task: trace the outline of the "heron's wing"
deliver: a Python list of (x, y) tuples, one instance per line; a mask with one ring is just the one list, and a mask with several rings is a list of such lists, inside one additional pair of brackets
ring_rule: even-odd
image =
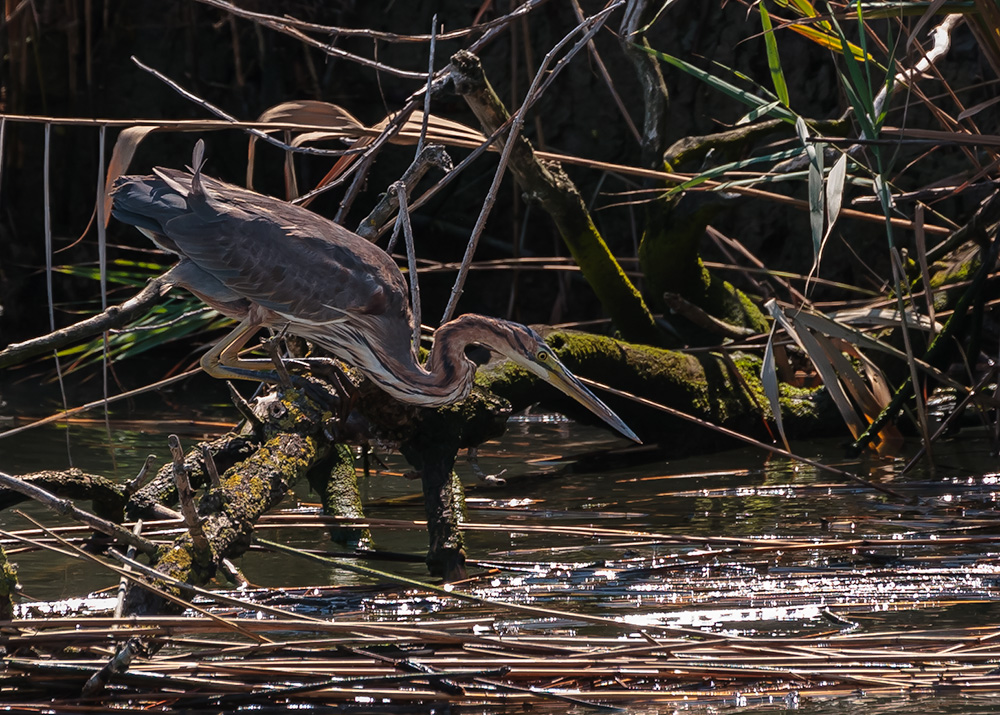
[(211, 216), (202, 205), (196, 213), (183, 212), (164, 223), (164, 232), (190, 260), (234, 292), (293, 321), (315, 324), (349, 320), (354, 316), (390, 316), (408, 326), (410, 317), (405, 284), (395, 263), (380, 249), (343, 228), (305, 209), (256, 194), (252, 206), (243, 201), (227, 201), (217, 187), (210, 185), (208, 191)]
[(228, 317), (240, 320), (246, 317), (249, 307), (249, 302), (243, 297), (228, 288), (213, 276), (200, 268), (187, 258), (181, 258), (164, 276), (172, 284), (186, 288), (204, 302)]

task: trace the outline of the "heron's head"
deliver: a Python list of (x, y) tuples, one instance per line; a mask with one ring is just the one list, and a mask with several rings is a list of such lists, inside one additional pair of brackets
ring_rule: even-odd
[(526, 326), (505, 321), (497, 321), (501, 339), (496, 344), (491, 342), (489, 346), (516, 364), (549, 383), (579, 402), (609, 425), (626, 437), (638, 443), (642, 442), (629, 427), (604, 403), (591, 392), (558, 358), (552, 350), (536, 332)]

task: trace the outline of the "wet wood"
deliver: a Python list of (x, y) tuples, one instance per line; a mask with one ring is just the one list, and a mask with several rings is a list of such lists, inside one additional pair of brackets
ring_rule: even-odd
[(310, 484), (320, 497), (324, 516), (334, 517), (338, 521), (328, 527), (331, 541), (352, 547), (373, 548), (371, 530), (366, 527), (355, 527), (344, 524), (343, 521), (352, 521), (363, 522), (365, 514), (359, 490), (353, 448), (343, 444), (332, 444), (328, 458), (308, 475)]
[[(296, 389), (277, 389), (258, 401), (254, 410), (264, 425), (261, 445), (245, 459), (225, 470), (219, 487), (209, 488), (198, 503), (197, 513), (207, 546), (200, 547), (189, 532), (174, 541), (157, 562), (156, 570), (174, 579), (192, 584), (204, 584), (214, 576), (222, 560), (239, 556), (249, 547), (254, 525), (259, 517), (277, 504), (294, 484), (325, 457), (330, 448), (329, 442), (322, 437), (324, 414), (320, 408)], [(126, 613), (156, 613), (166, 606), (161, 597), (134, 587), (128, 595)], [(200, 458), (201, 449), (190, 451), (188, 457)], [(183, 468), (186, 460), (178, 462)]]
[[(117, 522), (122, 519), (127, 499), (124, 487), (102, 476), (87, 473), (75, 468), (64, 470), (49, 470), (18, 475), (18, 479), (28, 484), (37, 486), (55, 495), (69, 499), (92, 502), (94, 513), (99, 517)], [(0, 510), (9, 508), (30, 499), (28, 495), (7, 487), (0, 487)]]

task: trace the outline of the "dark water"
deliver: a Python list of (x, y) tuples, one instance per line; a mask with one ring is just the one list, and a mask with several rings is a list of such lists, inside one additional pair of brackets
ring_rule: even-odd
[[(745, 449), (702, 456), (589, 471), (580, 455), (629, 447), (603, 431), (552, 419), (515, 420), (505, 438), (480, 449), (480, 467), (491, 474), (506, 469), (504, 488), (480, 485), (464, 461), (457, 465), (467, 484), (472, 528), (466, 534), (472, 576), (499, 565), (495, 576), (473, 578), (467, 590), (496, 600), (528, 600), (537, 605), (623, 618), (637, 626), (684, 626), (744, 635), (808, 635), (832, 629), (823, 611), (832, 607), (855, 632), (1000, 625), (1000, 543), (960, 541), (962, 537), (1000, 535), (1000, 515), (995, 511), (1000, 477), (986, 434), (969, 433), (936, 446), (934, 469), (923, 466), (902, 477), (903, 457), (847, 459), (833, 440), (796, 446), (800, 453), (924, 499), (919, 509), (810, 467)], [(149, 452), (166, 458), (166, 433), (177, 432), (186, 446), (221, 429), (215, 423), (229, 415), (202, 415), (198, 424), (157, 410), (156, 420), (140, 421), (123, 408), (116, 411), (110, 433), (102, 422), (42, 427), (0, 441), (0, 472), (17, 473), (66, 467), (71, 457), (74, 467), (120, 480), (132, 478)], [(997, 713), (990, 698), (947, 695), (920, 698), (868, 696), (858, 693), (850, 697), (792, 702), (735, 701), (719, 706), (728, 711), (835, 713)], [(47, 553), (14, 553), (26, 599), (44, 602), (83, 596), (117, 582), (90, 564)], [(365, 584), (371, 579), (271, 554), (251, 551), (237, 563), (252, 583), (265, 588)], [(423, 519), (418, 483), (398, 476), (408, 468), (393, 453), (379, 453), (387, 468), (361, 481), (369, 519)], [(376, 549), (415, 555), (414, 562), (377, 562), (368, 564), (409, 577), (427, 578), (421, 559), (426, 538), (421, 529), (375, 528)], [(766, 549), (773, 539), (805, 538), (824, 543), (868, 536), (898, 538), (898, 547), (798, 550)], [(324, 528), (268, 530), (266, 538), (308, 548), (333, 550)], [(383, 600), (352, 604), (375, 617), (395, 618), (436, 607), (432, 602)], [(280, 507), (289, 513), (312, 514), (315, 496), (300, 484)], [(26, 520), (9, 512), (0, 514), (0, 529), (28, 528)], [(522, 633), (553, 626), (511, 617), (511, 624)], [(61, 521), (33, 504), (22, 509), (51, 525)], [(600, 626), (585, 626), (574, 632), (601, 634)], [(619, 454), (605, 461), (622, 466), (628, 459)], [(747, 542), (719, 540), (753, 540), (763, 549), (746, 549)]]

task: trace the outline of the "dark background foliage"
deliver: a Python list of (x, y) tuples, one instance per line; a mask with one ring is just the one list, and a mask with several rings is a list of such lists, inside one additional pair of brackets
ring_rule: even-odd
[[(3, 29), (2, 95), (4, 112), (55, 116), (166, 119), (207, 118), (207, 113), (131, 63), (132, 54), (240, 119), (253, 119), (270, 106), (293, 99), (319, 99), (339, 104), (369, 124), (398, 108), (419, 84), (328, 56), (293, 39), (193, 0), (39, 0), (23, 7)], [(42, 125), (7, 122), (0, 197), (0, 345), (47, 330), (43, 265)], [(640, 152), (589, 57), (581, 53), (537, 106), (525, 128), (536, 146), (595, 159), (638, 165)], [(766, 59), (755, 18), (737, 3), (682, 2), (652, 29), (649, 40), (654, 47), (705, 64), (710, 60), (739, 69), (767, 85)], [(510, 316), (530, 323), (596, 317), (600, 309), (578, 275), (522, 273), (498, 272), (476, 272), (460, 308)], [(479, 0), (332, 2), (243, 0), (242, 7), (318, 23), (416, 34), (429, 32), (434, 12), (446, 30), (471, 25), (484, 4)], [(52, 132), (52, 217), (56, 249), (70, 245), (82, 232), (95, 203), (97, 129), (54, 126)], [(577, 22), (570, 1), (552, 0), (482, 51), (487, 73), (508, 106), (516, 106), (542, 56)], [(459, 259), (496, 165), (493, 157), (483, 160), (414, 217), (420, 254), (428, 259)], [(806, 215), (800, 212), (738, 201), (720, 211), (713, 224), (754, 247), (771, 267), (803, 270), (811, 254)], [(524, 203), (509, 180), (491, 218), (478, 258), (566, 253), (546, 217)], [(781, 33), (782, 54), (795, 108), (818, 119), (840, 115), (842, 95), (830, 55), (790, 33)], [(745, 111), (678, 71), (666, 71), (672, 106), (668, 140), (719, 131)], [(238, 183), (245, 177), (246, 137), (239, 130), (206, 134), (209, 173)], [(407, 69), (425, 71), (428, 45), (338, 38), (335, 46)], [(198, 134), (155, 133), (141, 147), (130, 171), (145, 172), (155, 165), (183, 166)], [(642, 109), (637, 80), (611, 31), (600, 32), (596, 43), (635, 122), (641, 127)], [(389, 149), (376, 165), (346, 224), (352, 228), (411, 160), (412, 148)], [(617, 256), (633, 256), (642, 225), (642, 209), (595, 210), (595, 219)], [(850, 278), (872, 255), (863, 242), (880, 240), (878, 225), (852, 232), (854, 255), (834, 240), (825, 271), (835, 278)], [(57, 277), (58, 323), (72, 322), (78, 311), (94, 308), (95, 284)], [(599, 192), (616, 192), (635, 187), (592, 170), (569, 170), (592, 208), (619, 201)], [(256, 189), (281, 196), (281, 157), (276, 149), (258, 145)], [(437, 274), (424, 280), (427, 320), (437, 320), (450, 286), (451, 274)], [(96, 261), (96, 235), (92, 228), (83, 242), (56, 256), (56, 263), (82, 264)], [(962, 67), (970, 82), (987, 71), (966, 32), (956, 35), (956, 51), (970, 58)], [(460, 97), (438, 99), (431, 111), (476, 126)], [(299, 157), (300, 187), (311, 187), (326, 171), (330, 162)], [(143, 237), (112, 221), (109, 235), (111, 243), (149, 250)], [(342, 194), (331, 191), (312, 207), (332, 217)], [(439, 42), (436, 68), (467, 41)], [(487, 2), (483, 20), (511, 10), (514, 1)], [(111, 254), (167, 261), (168, 257), (114, 248)], [(599, 2), (582, 2), (585, 13), (599, 9)], [(115, 135), (109, 131), (108, 154)]]

